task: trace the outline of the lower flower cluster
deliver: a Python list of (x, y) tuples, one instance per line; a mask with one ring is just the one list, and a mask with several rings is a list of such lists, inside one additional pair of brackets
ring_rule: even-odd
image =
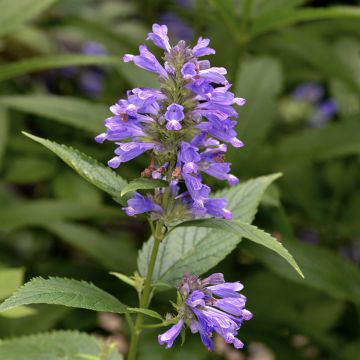
[(236, 337), (243, 322), (252, 318), (252, 313), (245, 309), (246, 297), (239, 293), (244, 287), (240, 282), (225, 282), (222, 273), (215, 273), (202, 280), (196, 275), (185, 274), (182, 282), (178, 289), (182, 299), (182, 303), (177, 305), (179, 321), (166, 332), (158, 336), (158, 342), (168, 348), (172, 347), (175, 340), (186, 325), (189, 327), (192, 333), (199, 333), (201, 339), (203, 343), (210, 352), (214, 349), (214, 345), (212, 337), (215, 332), (222, 337), (226, 343), (232, 344), (237, 349), (243, 348), (244, 344)]

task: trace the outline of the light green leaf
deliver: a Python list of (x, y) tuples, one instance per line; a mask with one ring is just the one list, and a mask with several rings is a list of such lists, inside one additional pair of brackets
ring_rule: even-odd
[(56, 68), (60, 68), (70, 66), (107, 65), (115, 65), (121, 60), (114, 56), (80, 55), (82, 54), (71, 55), (65, 54), (61, 54), (57, 55), (51, 55), (32, 58), (8, 64), (4, 64), (0, 66), (0, 81), (2, 81), (33, 72)]
[(14, 295), (4, 301), (0, 306), (0, 312), (23, 305), (36, 304), (50, 304), (87, 309), (91, 310), (118, 313), (125, 313), (127, 307), (114, 297), (101, 289), (90, 283), (85, 282), (72, 279), (54, 278), (45, 279), (38, 277), (31, 280), (22, 287), (16, 291)]
[(51, 223), (67, 219), (77, 219), (77, 220), (93, 218), (100, 218), (119, 217), (121, 214), (117, 208), (112, 208), (107, 206), (89, 203), (79, 203), (58, 201), (46, 200), (39, 200), (28, 202), (15, 204), (4, 208), (0, 208), (0, 231), (10, 231), (24, 227), (31, 226), (46, 226)]
[(131, 192), (138, 190), (153, 189), (161, 187), (166, 187), (169, 185), (166, 181), (155, 179), (141, 177), (134, 180), (129, 183), (123, 188), (121, 192), (121, 196), (123, 196), (128, 193)]
[(56, 223), (52, 222), (45, 225), (46, 229), (56, 235), (62, 240), (71, 245), (77, 248), (97, 261), (108, 269), (113, 270), (125, 271), (130, 272), (135, 270), (136, 258), (136, 249), (134, 245), (133, 239), (125, 238), (125, 235), (116, 239), (90, 226), (67, 223)]
[(5, 152), (6, 145), (7, 143), (8, 134), (9, 128), (8, 130), (9, 125), (8, 112), (6, 108), (0, 107), (0, 169), (1, 169)]
[(299, 267), (293, 257), (280, 242), (267, 233), (253, 225), (247, 223), (237, 219), (229, 221), (218, 219), (200, 219), (182, 223), (178, 226), (183, 226), (190, 227), (195, 226), (206, 227), (216, 229), (223, 231), (229, 232), (240, 238), (243, 237), (263, 246), (275, 252), (282, 257), (303, 277), (304, 277)]
[(35, 315), (37, 312), (36, 310), (26, 306), (21, 306), (16, 308), (3, 312), (5, 313), (0, 314), (0, 317), (12, 319), (16, 319), (24, 317), (29, 316)]
[(80, 360), (84, 356), (93, 356), (100, 360), (123, 360), (122, 356), (116, 351), (114, 345), (103, 342), (96, 337), (74, 331), (56, 331), (58, 332), (46, 333), (8, 340), (0, 341), (0, 358), (5, 360)]
[(282, 11), (276, 8), (276, 11), (266, 13), (261, 16), (257, 17), (250, 31), (251, 36), (257, 36), (266, 32), (285, 27), (301, 22), (330, 19), (360, 19), (360, 9), (355, 6), (332, 6), (334, 7), (320, 8), (283, 9)]
[[(153, 278), (153, 282), (159, 281), (164, 282), (173, 283), (182, 278), (184, 272), (188, 272), (195, 273), (199, 275), (209, 270), (227, 256), (237, 245), (241, 240), (241, 238), (220, 230), (210, 230), (202, 228), (192, 227), (194, 228), (178, 228), (173, 230), (160, 245), (158, 256), (155, 267)], [(238, 185), (230, 189), (224, 190), (214, 195), (216, 197), (225, 197), (228, 201), (228, 207), (233, 213), (234, 219), (239, 219), (245, 222), (251, 223), (255, 215), (261, 199), (266, 189), (275, 179), (279, 177), (279, 174), (275, 174), (257, 178)], [(138, 262), (139, 271), (142, 276), (146, 275), (151, 252), (154, 240), (150, 239), (143, 247), (139, 253)]]
[(127, 308), (128, 312), (140, 313), (160, 320), (163, 321), (165, 320), (160, 314), (155, 311), (149, 309), (137, 308)]
[(0, 299), (2, 299), (9, 296), (23, 283), (24, 269), (22, 268), (0, 268)]
[(1, 36), (12, 31), (27, 21), (31, 19), (39, 14), (56, 2), (58, 0), (18, 0), (14, 1), (10, 0), (0, 0), (0, 34)]
[(238, 128), (242, 138), (247, 146), (254, 146), (264, 138), (277, 116), (277, 105), (276, 100), (283, 88), (283, 75), (280, 62), (278, 59), (267, 57), (257, 57), (245, 61), (241, 64), (240, 71), (237, 77), (235, 93), (247, 100), (246, 105), (239, 110), (241, 118)]
[(116, 272), (110, 272), (110, 274), (116, 277), (123, 282), (135, 288), (136, 288), (136, 284), (135, 281), (128, 276), (124, 274)]
[(126, 182), (112, 170), (99, 163), (94, 159), (74, 149), (30, 134), (25, 133), (23, 134), (46, 147), (53, 152), (85, 179), (109, 194), (115, 198), (119, 198), (121, 191), (126, 184)]
[(87, 131), (92, 134), (97, 134), (103, 131), (103, 120), (109, 116), (109, 111), (107, 106), (71, 97), (51, 95), (12, 95), (10, 96), (4, 96), (0, 97), (0, 104), (11, 109), (32, 114), (54, 121), (75, 127), (79, 129)]

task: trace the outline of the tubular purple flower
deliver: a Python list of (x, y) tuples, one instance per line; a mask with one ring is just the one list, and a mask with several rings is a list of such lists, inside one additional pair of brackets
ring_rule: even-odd
[(192, 51), (193, 56), (198, 57), (204, 56), (207, 55), (215, 54), (215, 50), (208, 47), (210, 40), (208, 39), (203, 39), (201, 36), (198, 40), (197, 45), (195, 45)]
[(136, 192), (133, 198), (129, 200), (128, 201), (128, 207), (122, 209), (125, 211), (127, 215), (131, 216), (135, 216), (135, 215), (147, 212), (155, 212), (162, 213), (163, 211), (161, 207), (148, 198)]
[(151, 27), (153, 31), (148, 34), (147, 40), (151, 39), (154, 43), (154, 44), (170, 53), (171, 48), (167, 34), (168, 33), (168, 29), (166, 25), (161, 25), (155, 24)]
[(167, 121), (166, 129), (170, 130), (180, 130), (182, 127), (180, 123), (184, 118), (184, 113), (183, 111), (184, 107), (175, 103), (173, 103), (167, 107), (167, 110), (165, 114), (165, 118)]
[(173, 344), (173, 343), (180, 333), (182, 329), (184, 324), (184, 320), (180, 319), (178, 323), (171, 327), (169, 330), (162, 334), (158, 336), (158, 341), (160, 345), (164, 345), (165, 344), (166, 349), (171, 348)]

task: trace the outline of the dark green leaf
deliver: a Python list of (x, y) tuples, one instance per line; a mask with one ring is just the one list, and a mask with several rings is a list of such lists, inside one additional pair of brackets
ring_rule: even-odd
[(22, 287), (16, 291), (14, 295), (4, 301), (0, 306), (0, 312), (2, 312), (22, 305), (37, 304), (50, 304), (87, 309), (91, 310), (118, 313), (125, 313), (127, 308), (124, 304), (108, 293), (90, 283), (85, 282), (72, 279), (54, 278), (45, 279), (38, 277), (31, 280)]
[(103, 131), (103, 120), (109, 116), (109, 111), (107, 106), (100, 104), (93, 103), (88, 101), (70, 97), (50, 95), (13, 95), (11, 96), (4, 96), (0, 97), (0, 104), (8, 108), (46, 118), (46, 120), (51, 120), (75, 127), (82, 130), (85, 130), (92, 134), (97, 134)]
[(126, 184), (126, 181), (124, 180), (113, 171), (98, 162), (92, 158), (74, 149), (30, 134), (24, 133), (26, 136), (48, 148), (58, 156), (79, 174), (88, 181), (102, 190), (106, 192), (115, 198), (119, 198), (121, 191)]
[(282, 257), (303, 277), (304, 277), (299, 267), (293, 257), (280, 242), (267, 233), (253, 225), (247, 223), (237, 219), (229, 221), (220, 219), (201, 219), (199, 220), (195, 220), (182, 223), (178, 226), (184, 227), (182, 226), (190, 227), (195, 226), (212, 228), (221, 231), (229, 232), (240, 238), (243, 237), (263, 246), (275, 252)]
[(31, 19), (39, 14), (56, 2), (58, 0), (19, 0), (15, 1), (9, 0), (0, 0), (0, 36), (1, 36), (12, 31), (27, 21)]
[(99, 65), (116, 65), (119, 61), (118, 57), (106, 56), (95, 56), (76, 54), (77, 55), (60, 54), (58, 55), (51, 55), (27, 59), (12, 63), (0, 65), (0, 81), (2, 81), (33, 72), (56, 68), (60, 68), (68, 66), (76, 66)]
[(74, 331), (58, 331), (56, 332), (39, 334), (20, 338), (2, 341), (0, 343), (0, 358), (5, 360), (77, 360), (86, 359), (109, 360), (123, 360), (122, 356), (117, 352), (115, 346), (103, 342), (96, 337)]

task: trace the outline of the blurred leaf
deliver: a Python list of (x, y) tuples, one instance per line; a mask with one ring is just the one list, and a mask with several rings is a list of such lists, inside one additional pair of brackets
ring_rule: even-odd
[(243, 237), (263, 246), (275, 252), (282, 257), (303, 277), (304, 277), (299, 267), (293, 257), (280, 242), (267, 233), (253, 225), (247, 223), (237, 219), (226, 221), (228, 220), (210, 218), (212, 219), (202, 219), (184, 222), (178, 225), (180, 227), (203, 227), (216, 229), (220, 231), (231, 233), (239, 238)]
[(3, 159), (5, 152), (6, 145), (8, 136), (8, 122), (9, 122), (7, 109), (0, 107), (0, 170), (2, 167)]
[(263, 139), (272, 125), (277, 113), (277, 105), (276, 100), (283, 88), (283, 76), (280, 61), (276, 59), (267, 57), (260, 57), (247, 60), (241, 64), (240, 71), (237, 77), (235, 93), (247, 100), (246, 105), (239, 111), (240, 117), (238, 128), (242, 139), (244, 139), (246, 146), (254, 146)]
[(19, 289), (18, 289), (14, 295), (4, 301), (0, 306), (0, 312), (23, 305), (44, 303), (49, 304), (61, 305), (71, 307), (82, 308), (97, 311), (120, 313), (125, 313), (127, 307), (114, 297), (101, 289), (90, 283), (85, 282), (72, 279), (54, 278), (45, 279), (38, 277), (32, 279)]
[(116, 240), (100, 231), (88, 226), (68, 223), (49, 223), (46, 227), (49, 231), (57, 235), (60, 239), (73, 246), (74, 246), (100, 263), (110, 270), (131, 272), (135, 270), (136, 258), (136, 249), (132, 242), (125, 238), (120, 238)]
[(301, 22), (318, 20), (329, 19), (338, 19), (342, 18), (349, 19), (360, 19), (360, 9), (355, 6), (332, 6), (334, 7), (320, 8), (282, 9), (277, 9), (272, 12), (268, 12), (256, 18), (250, 32), (251, 36), (257, 36), (266, 32), (285, 27)]
[(278, 144), (273, 151), (271, 157), (281, 164), (292, 164), (297, 166), (302, 162), (308, 162), (309, 160), (324, 159), (351, 154), (356, 154), (360, 152), (360, 141), (359, 143), (360, 124), (356, 115), (352, 120), (345, 123), (338, 123), (330, 124), (325, 127), (318, 129), (309, 129), (302, 132), (287, 137)]
[(102, 194), (99, 189), (93, 186), (75, 173), (66, 171), (65, 171), (55, 177), (52, 183), (53, 185), (53, 190), (56, 197), (62, 200), (69, 201), (87, 202), (98, 203), (98, 204), (102, 202)]
[(24, 227), (31, 226), (46, 226), (51, 223), (67, 219), (79, 219), (119, 217), (121, 213), (119, 209), (102, 205), (87, 203), (80, 203), (46, 200), (38, 200), (29, 202), (15, 204), (4, 208), (0, 208), (0, 231), (10, 231)]
[(12, 31), (27, 21), (38, 15), (57, 1), (58, 0), (18, 0), (14, 1), (10, 0), (0, 0), (0, 36), (1, 36)]
[[(159, 281), (172, 283), (177, 281), (182, 278), (184, 272), (188, 272), (195, 273), (199, 275), (209, 270), (227, 256), (236, 246), (241, 241), (241, 237), (235, 237), (222, 231), (210, 230), (202, 228), (178, 228), (171, 232), (160, 245), (157, 261), (155, 267), (153, 278), (154, 282)], [(217, 193), (215, 197), (225, 197), (228, 201), (228, 208), (232, 211), (235, 219), (240, 219), (246, 222), (251, 222), (254, 217), (261, 199), (266, 189), (280, 175), (276, 174), (254, 179)], [(146, 275), (151, 252), (153, 245), (153, 239), (150, 239), (139, 252), (138, 263), (139, 271), (142, 276)]]
[(23, 134), (46, 147), (53, 152), (85, 179), (102, 190), (106, 192), (115, 198), (119, 198), (121, 191), (126, 184), (126, 181), (124, 180), (109, 168), (99, 163), (94, 159), (86, 155), (79, 152), (78, 150), (62, 145), (56, 143), (30, 134), (25, 133)]
[(74, 331), (58, 331), (56, 332), (40, 334), (21, 338), (2, 341), (0, 343), (0, 358), (8, 360), (77, 360), (81, 359), (81, 355), (91, 355), (95, 356), (100, 360), (122, 360), (122, 356), (116, 352), (114, 347), (101, 341), (96, 337)]
[(119, 59), (115, 56), (95, 55), (91, 56), (91, 55), (76, 54), (72, 55), (66, 54), (59, 54), (57, 55), (52, 55), (30, 58), (7, 64), (0, 65), (0, 81), (2, 81), (23, 75), (33, 72), (56, 68), (60, 68), (70, 66), (106, 65), (113, 65), (118, 63)]
[(108, 108), (105, 105), (93, 103), (88, 101), (70, 97), (50, 95), (13, 95), (11, 96), (4, 96), (0, 97), (0, 104), (6, 107), (19, 111), (32, 114), (46, 118), (48, 120), (53, 120), (62, 123), (64, 123), (89, 132), (95, 134), (102, 132), (104, 129), (102, 124), (103, 120), (109, 116)]
[(1, 314), (0, 315), (2, 317), (10, 318), (11, 319), (15, 319), (33, 315), (37, 313), (36, 310), (26, 306), (21, 306), (7, 311)]
[(141, 177), (134, 180), (130, 182), (123, 188), (121, 192), (121, 196), (123, 196), (128, 193), (133, 191), (149, 189), (153, 189), (161, 187), (167, 187), (168, 185), (169, 184), (165, 181), (156, 179)]
[(25, 184), (39, 182), (47, 179), (51, 177), (55, 174), (57, 168), (57, 164), (44, 159), (31, 157), (26, 158), (25, 159), (23, 156), (12, 159), (7, 168), (4, 177), (5, 181), (11, 182), (15, 184)]
[(19, 287), (20, 287), (23, 282), (24, 270), (23, 268), (1, 268), (0, 266), (0, 299), (2, 299), (9, 296)]

